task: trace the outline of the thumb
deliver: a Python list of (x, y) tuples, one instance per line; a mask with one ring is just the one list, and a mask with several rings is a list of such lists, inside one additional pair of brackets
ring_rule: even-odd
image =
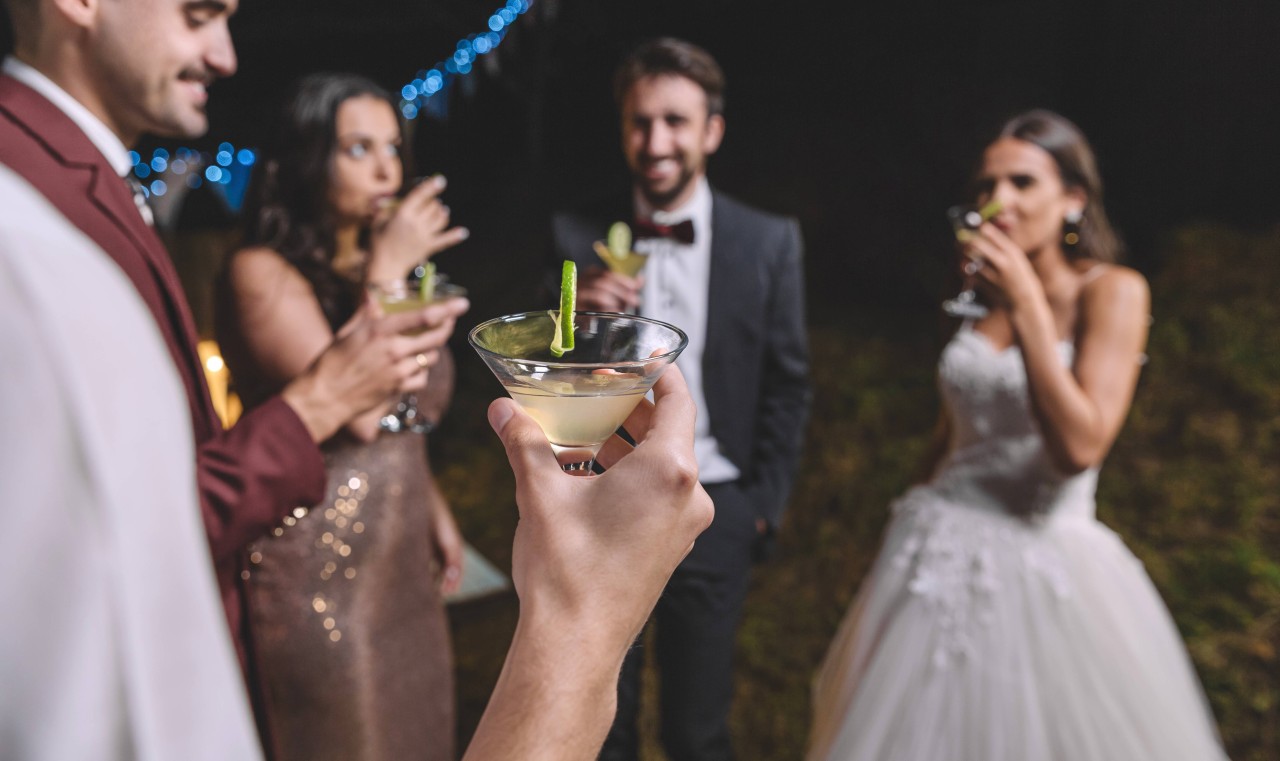
[(527, 478), (533, 477), (539, 469), (553, 469), (558, 472), (560, 468), (545, 435), (537, 423), (520, 409), (518, 404), (509, 398), (499, 398), (489, 405), (488, 416), (490, 424), (504, 444), (509, 462), (516, 477), (518, 487)]

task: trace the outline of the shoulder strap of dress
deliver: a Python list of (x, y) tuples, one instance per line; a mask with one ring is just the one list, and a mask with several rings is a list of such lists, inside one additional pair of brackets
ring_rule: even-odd
[(1082, 275), (1081, 284), (1083, 286), (1087, 285), (1096, 279), (1110, 269), (1110, 265), (1102, 263), (1096, 263)]

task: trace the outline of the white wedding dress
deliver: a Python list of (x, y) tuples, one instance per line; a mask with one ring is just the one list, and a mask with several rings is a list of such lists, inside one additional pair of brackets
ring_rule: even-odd
[[(1225, 758), (1205, 697), (1172, 619), (1138, 559), (1095, 516), (1096, 469), (1064, 477), (1052, 467), (1030, 409), (1022, 356), (1017, 346), (1001, 351), (966, 324), (942, 353), (938, 378), (953, 432), (953, 448), (931, 483), (913, 488), (895, 502), (881, 552), (836, 635), (814, 686), (815, 715), (808, 759), (815, 761), (1206, 761)], [(1059, 348), (1064, 364), (1073, 361), (1073, 345), (1064, 341)]]

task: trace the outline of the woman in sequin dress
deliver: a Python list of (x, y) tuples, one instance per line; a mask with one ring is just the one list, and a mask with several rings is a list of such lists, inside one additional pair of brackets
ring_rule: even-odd
[(841, 625), (814, 686), (815, 715), (808, 758), (813, 761), (1203, 761), (1225, 758), (1204, 695), (1173, 622), (1141, 564), (1114, 534), (1096, 520), (1094, 497), (1099, 468), (1129, 409), (1146, 340), (1149, 303), (1148, 285), (1138, 273), (1112, 263), (1118, 246), (1101, 207), (1101, 187), (1090, 147), (1074, 125), (1054, 113), (1031, 112), (1011, 120), (986, 148), (976, 177), (978, 202), (1000, 201), (1003, 209), (976, 233), (963, 252), (977, 264), (977, 287), (992, 307), (987, 317), (963, 324), (940, 358), (939, 375), (947, 433), (933, 477), (895, 502), (880, 554)]
[[(247, 578), (253, 685), (264, 746), (274, 760), (448, 761), (454, 758), (453, 675), (443, 597), (460, 583), (462, 542), (446, 502), (431, 476), (424, 434), (381, 432), (377, 409), (323, 444), (330, 480), (324, 504), (297, 508), (273, 533), (248, 547)], [(389, 95), (370, 81), (347, 75), (319, 75), (305, 79), (289, 101), (256, 171), (247, 206), (244, 247), (231, 257), (219, 291), (219, 335), (237, 385), (248, 406), (268, 396), (312, 362), (359, 306), (368, 283), (405, 277), (420, 262), (465, 238), (466, 229), (449, 227), (449, 211), (437, 199), (443, 180), (422, 182), (395, 203), (403, 184), (400, 126)], [(430, 421), (441, 415), (452, 391), (452, 363), (444, 352), (433, 365), (419, 406)]]

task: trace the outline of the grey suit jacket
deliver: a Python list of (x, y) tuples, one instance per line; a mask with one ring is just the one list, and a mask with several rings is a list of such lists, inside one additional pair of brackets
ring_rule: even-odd
[[(724, 454), (742, 473), (739, 486), (757, 513), (772, 529), (778, 526), (794, 481), (810, 405), (809, 363), (805, 316), (801, 233), (797, 220), (756, 210), (713, 189), (711, 259), (706, 346), (702, 361), (705, 398), (711, 431)], [(553, 218), (553, 258), (549, 267), (558, 286), (560, 262), (573, 259), (580, 269), (601, 264), (591, 244), (604, 239), (608, 228), (615, 221), (630, 221), (634, 215), (630, 193), (602, 201), (581, 211), (557, 213)]]

